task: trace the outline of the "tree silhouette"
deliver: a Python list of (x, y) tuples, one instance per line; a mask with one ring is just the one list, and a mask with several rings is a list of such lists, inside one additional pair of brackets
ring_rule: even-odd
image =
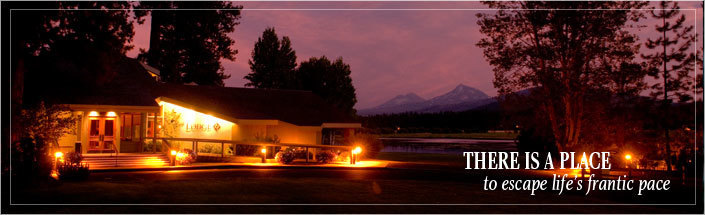
[(325, 99), (329, 103), (334, 105), (351, 114), (356, 113), (353, 108), (357, 101), (356, 96), (355, 89), (352, 83), (350, 66), (344, 63), (341, 57), (332, 62), (324, 56), (317, 58), (310, 58), (309, 60), (302, 62), (296, 73), (296, 79), (300, 84), (300, 89), (309, 90)]
[[(230, 2), (215, 2), (211, 1), (195, 2), (188, 2), (151, 1), (140, 3), (139, 7), (145, 9), (155, 9), (147, 12), (151, 13), (150, 46), (149, 50), (142, 50), (139, 59), (144, 61), (160, 70), (161, 79), (167, 82), (178, 83), (195, 83), (201, 85), (224, 85), (223, 80), (231, 77), (223, 73), (224, 69), (219, 60), (224, 59), (234, 61), (237, 50), (232, 47), (235, 43), (228, 35), (234, 31), (240, 17), (241, 6), (235, 6)], [(135, 12), (138, 18), (146, 15), (146, 11)]]
[[(20, 114), (22, 109), (35, 107), (39, 104), (35, 102), (26, 102), (25, 91), (25, 72), (30, 63), (27, 59), (35, 59), (59, 53), (77, 54), (82, 50), (71, 45), (89, 46), (102, 52), (123, 54), (132, 48), (129, 44), (134, 35), (133, 26), (134, 20), (130, 19), (132, 5), (128, 1), (116, 2), (84, 2), (49, 1), (45, 2), (3, 2), (4, 9), (36, 9), (34, 10), (15, 10), (7, 13), (11, 16), (10, 33), (11, 42), (12, 98), (12, 109), (18, 111), (12, 111), (12, 132), (11, 139), (14, 144), (24, 132), (21, 123)], [(3, 158), (10, 150), (10, 142), (3, 143)], [(58, 9), (91, 9), (89, 10), (56, 10)], [(56, 81), (44, 77), (45, 82)], [(55, 71), (48, 70), (45, 74)], [(40, 85), (41, 88), (48, 87)]]
[[(134, 48), (128, 44), (132, 41), (134, 34), (134, 22), (131, 18), (132, 5), (128, 2), (73, 2), (59, 1), (57, 2), (42, 2), (29, 5), (19, 2), (10, 4), (10, 8), (29, 8), (52, 9), (50, 10), (21, 10), (12, 12), (12, 38), (14, 59), (24, 56), (38, 56), (46, 54), (54, 49), (54, 44), (66, 41), (73, 43), (86, 43), (97, 49), (124, 53)], [(92, 9), (90, 10), (69, 10), (71, 9)]]
[(296, 53), (291, 47), (291, 41), (286, 35), (280, 40), (276, 33), (274, 28), (271, 27), (266, 29), (256, 43), (252, 52), (252, 58), (249, 62), (251, 72), (243, 78), (250, 81), (245, 85), (257, 88), (292, 89), (297, 89), (298, 85), (294, 78), (294, 72), (297, 66), (296, 59)]
[(694, 26), (690, 25), (684, 25), (686, 15), (680, 14), (678, 3), (666, 1), (661, 1), (658, 9), (652, 7), (651, 13), (652, 17), (661, 21), (661, 25), (655, 25), (656, 31), (662, 34), (655, 40), (649, 39), (644, 43), (648, 49), (657, 50), (654, 54), (643, 54), (642, 57), (648, 61), (649, 69), (649, 75), (657, 79), (662, 78), (664, 84), (658, 83), (652, 85), (652, 89), (657, 90), (651, 94), (655, 97), (660, 97), (663, 101), (663, 116), (665, 139), (665, 159), (667, 163), (668, 171), (671, 171), (671, 151), (669, 135), (669, 113), (672, 97), (676, 97), (681, 101), (688, 101), (694, 98), (687, 93), (693, 88), (694, 78), (688, 74), (694, 69), (696, 61), (696, 54), (692, 49), (692, 44), (695, 40), (697, 36), (692, 33)]
[[(493, 14), (478, 14), (481, 33), (486, 36), (476, 45), (484, 49), (484, 55), (493, 68), (495, 76), (494, 84), (502, 95), (528, 88), (537, 87), (541, 108), (550, 125), (558, 150), (573, 149), (581, 143), (581, 134), (586, 116), (586, 111), (590, 111), (585, 99), (593, 92), (602, 92), (617, 93), (617, 89), (638, 89), (643, 78), (633, 74), (642, 69), (632, 60), (638, 49), (635, 35), (624, 29), (629, 21), (635, 21), (644, 16), (639, 11), (630, 9), (643, 7), (646, 3), (639, 2), (485, 2), (489, 7), (502, 9)], [(639, 90), (621, 90), (622, 94)]]

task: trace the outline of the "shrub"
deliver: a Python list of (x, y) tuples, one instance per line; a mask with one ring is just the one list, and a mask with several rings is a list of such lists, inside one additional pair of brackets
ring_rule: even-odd
[(185, 165), (190, 164), (197, 160), (197, 157), (193, 150), (189, 149), (183, 149), (179, 152), (182, 153), (186, 156), (184, 156), (181, 158), (177, 158), (176, 160), (177, 164), (181, 165)]
[(337, 155), (335, 152), (328, 150), (324, 150), (317, 153), (316, 158), (318, 161), (318, 162), (326, 164), (335, 161), (337, 157)]
[(275, 155), (275, 160), (280, 163), (285, 164), (289, 164), (293, 162), (295, 158), (295, 152), (291, 148), (287, 148), (287, 149), (280, 151)]
[(81, 164), (82, 160), (83, 162), (83, 157), (81, 153), (73, 152), (69, 152), (65, 155), (66, 163), (77, 165)]
[[(305, 148), (299, 147), (297, 147), (292, 149), (294, 152), (296, 160), (297, 159), (306, 159), (306, 153), (307, 155)], [(314, 157), (313, 153), (309, 151), (308, 153), (308, 157), (309, 159), (313, 159)]]
[(222, 150), (220, 146), (216, 146), (215, 144), (201, 144), (203, 145), (199, 145), (199, 153), (206, 153), (221, 154), (222, 152)]
[(49, 177), (53, 166), (53, 155), (49, 155), (47, 147), (44, 147), (44, 143), (30, 138), (24, 138), (13, 143), (12, 158), (12, 164), (13, 172), (12, 170), (13, 177), (17, 177), (16, 179), (20, 184), (27, 185), (31, 184), (32, 181), (45, 179)]
[(87, 164), (80, 163), (76, 164), (74, 163), (66, 162), (63, 164), (58, 165), (57, 169), (59, 177), (59, 179), (64, 180), (84, 180), (88, 177), (89, 173), (89, 165)]
[(348, 151), (342, 151), (344, 152), (340, 152), (338, 156), (336, 158), (337, 161), (342, 162), (350, 162), (351, 155), (350, 154)]

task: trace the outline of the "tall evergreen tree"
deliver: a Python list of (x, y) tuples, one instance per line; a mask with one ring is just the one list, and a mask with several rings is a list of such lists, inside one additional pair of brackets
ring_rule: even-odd
[[(76, 46), (89, 47), (103, 54), (110, 53), (120, 56), (132, 48), (129, 44), (132, 40), (134, 35), (133, 26), (134, 20), (130, 19), (132, 11), (132, 6), (130, 2), (125, 1), (103, 2), (88, 2), (49, 1), (45, 2), (3, 2), (3, 10), (10, 9), (35, 9), (33, 10), (16, 10), (6, 13), (11, 16), (10, 30), (12, 83), (11, 141), (2, 141), (2, 155), (3, 171), (10, 169), (8, 157), (9, 153), (22, 152), (31, 154), (36, 158), (47, 158), (42, 154), (46, 148), (38, 147), (30, 142), (19, 142), (17, 146), (25, 149), (17, 151), (9, 145), (18, 143), (19, 138), (27, 135), (28, 125), (23, 124), (22, 112), (26, 109), (40, 108), (45, 106), (27, 101), (37, 99), (25, 97), (25, 79), (29, 58), (40, 58), (51, 55), (74, 55), (81, 54), (82, 49)], [(34, 71), (41, 76), (39, 80), (33, 80), (41, 87), (47, 87), (51, 84), (56, 84), (57, 80), (40, 75), (53, 74), (57, 71)], [(51, 104), (46, 104), (49, 109), (56, 108)], [(91, 9), (89, 10), (70, 10), (72, 9)], [(86, 63), (95, 63), (93, 60)]]
[[(18, 9), (24, 8), (57, 9), (66, 9), (64, 10), (24, 10), (12, 12), (12, 44), (13, 60), (23, 56), (37, 56), (46, 54), (53, 49), (55, 44), (67, 41), (71, 43), (84, 43), (103, 50), (124, 53), (132, 49), (129, 44), (134, 36), (134, 20), (131, 20), (132, 5), (128, 1), (106, 2), (73, 2), (60, 1), (56, 2), (42, 2), (29, 4), (18, 2), (9, 3), (8, 7)], [(70, 10), (72, 9), (90, 9), (88, 10)]]
[(267, 28), (255, 44), (252, 54), (252, 58), (249, 62), (251, 72), (243, 78), (250, 81), (245, 85), (257, 88), (292, 89), (298, 88), (298, 84), (294, 79), (294, 72), (297, 66), (296, 59), (296, 53), (291, 47), (291, 41), (286, 35), (280, 40), (276, 33), (274, 28)]
[(678, 2), (661, 1), (658, 8), (652, 7), (652, 17), (661, 21), (661, 25), (657, 24), (654, 29), (662, 35), (655, 40), (649, 39), (644, 43), (648, 49), (656, 50), (653, 54), (643, 54), (642, 57), (648, 61), (649, 67), (649, 75), (658, 79), (663, 79), (663, 83), (654, 84), (652, 87), (655, 91), (652, 95), (663, 100), (663, 124), (665, 136), (665, 152), (664, 159), (666, 160), (668, 171), (671, 171), (671, 151), (669, 133), (670, 126), (669, 119), (669, 108), (673, 98), (677, 98), (681, 101), (688, 101), (693, 99), (689, 94), (694, 82), (694, 77), (689, 76), (690, 72), (694, 71), (696, 59), (696, 53), (693, 53), (692, 44), (697, 37), (692, 33), (694, 26), (684, 24), (686, 15), (680, 14)]
[[(638, 50), (635, 36), (624, 28), (629, 21), (637, 21), (642, 15), (640, 11), (631, 9), (643, 7), (643, 2), (567, 2), (519, 1), (517, 2), (485, 2), (489, 7), (501, 9), (492, 14), (478, 14), (480, 31), (484, 36), (477, 45), (484, 49), (484, 56), (493, 67), (495, 77), (494, 84), (503, 96), (527, 88), (537, 88), (537, 94), (543, 116), (548, 119), (552, 138), (560, 151), (588, 147), (582, 139), (583, 131), (591, 109), (588, 105), (594, 93), (629, 93), (642, 79), (638, 77), (616, 76), (610, 74), (616, 72), (631, 76), (629, 73), (640, 70), (633, 58)], [(552, 10), (558, 8), (568, 10)]]
[(353, 108), (357, 101), (356, 96), (355, 89), (352, 83), (350, 66), (343, 62), (342, 57), (332, 62), (324, 56), (318, 58), (312, 57), (307, 61), (302, 62), (296, 73), (296, 79), (300, 85), (300, 89), (309, 90), (318, 95), (328, 102), (351, 114), (356, 113)]
[[(188, 83), (192, 82), (201, 85), (224, 85), (223, 80), (231, 76), (224, 74), (224, 69), (220, 61), (224, 59), (234, 61), (237, 50), (232, 47), (236, 43), (227, 34), (234, 32), (235, 26), (239, 24), (241, 6), (236, 6), (229, 2), (212, 1), (194, 2), (141, 2), (139, 7), (146, 9), (163, 9), (161, 10), (151, 10), (150, 50), (142, 50), (139, 58), (160, 70), (163, 81), (175, 83)], [(135, 14), (139, 17), (147, 14), (143, 12)], [(174, 10), (162, 10), (164, 9), (176, 9)]]

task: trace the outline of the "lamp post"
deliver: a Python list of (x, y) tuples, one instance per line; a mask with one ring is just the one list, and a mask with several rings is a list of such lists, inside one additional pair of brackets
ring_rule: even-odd
[(266, 153), (267, 151), (265, 147), (264, 146), (261, 150), (262, 158), (261, 156), (261, 161), (262, 163), (266, 163)]
[(630, 179), (632, 175), (631, 162), (632, 156), (629, 154), (625, 155), (625, 157), (627, 161), (628, 175)]
[(581, 160), (580, 162), (581, 172), (581, 176), (584, 180), (586, 172), (586, 168), (588, 168), (588, 161), (584, 154), (580, 160)]
[(54, 165), (55, 163), (54, 167), (56, 167), (53, 169), (58, 169), (58, 165), (60, 161), (63, 157), (63, 152), (59, 151), (57, 152), (55, 152), (55, 160)]
[(176, 165), (176, 161), (175, 156), (176, 158), (177, 152), (175, 150), (171, 150), (170, 163), (173, 167), (174, 166)]
[(354, 148), (351, 152), (352, 152), (351, 159), (351, 164), (356, 164), (358, 157), (362, 150), (361, 147), (357, 146), (359, 147)]

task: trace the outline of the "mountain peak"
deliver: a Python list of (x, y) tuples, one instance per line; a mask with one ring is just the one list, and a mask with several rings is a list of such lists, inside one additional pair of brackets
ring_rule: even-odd
[(472, 87), (467, 86), (461, 83), (462, 84), (457, 85), (454, 89), (447, 93), (433, 98), (429, 100), (433, 105), (442, 105), (460, 103), (464, 102), (480, 100), (484, 99), (489, 98), (485, 93)]
[(457, 85), (452, 91), (452, 92), (455, 91), (460, 91), (468, 89), (472, 90), (476, 90), (477, 89), (468, 86), (461, 83)]
[(426, 100), (414, 93), (410, 93), (399, 95), (376, 107), (361, 110), (357, 112), (362, 115), (368, 115), (384, 113), (418, 112), (451, 111), (462, 111), (491, 102), (485, 93), (472, 87), (460, 83), (454, 89), (442, 95)]

